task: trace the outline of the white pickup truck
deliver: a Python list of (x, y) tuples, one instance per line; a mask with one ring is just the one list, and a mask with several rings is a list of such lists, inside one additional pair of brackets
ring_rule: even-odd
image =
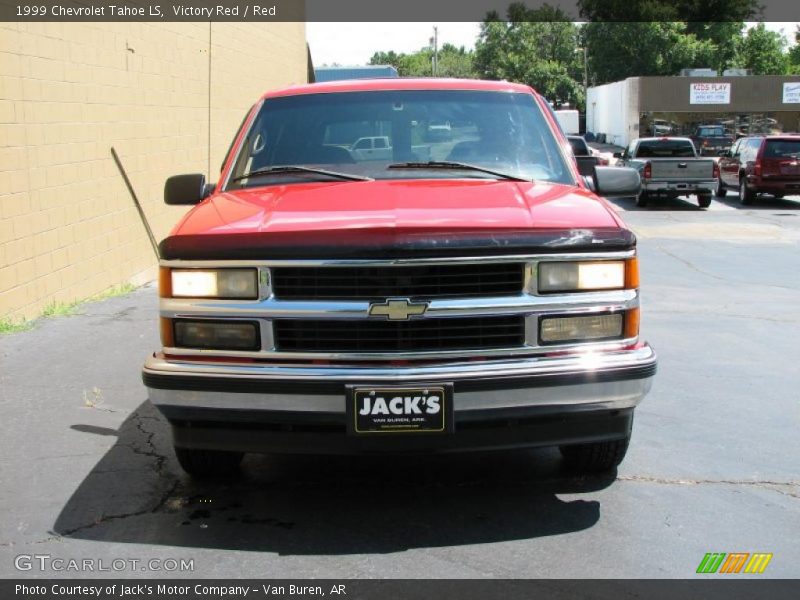
[[(392, 139), (388, 136), (369, 136), (360, 138), (348, 148), (352, 157), (356, 162), (375, 161), (390, 161), (393, 155)], [(411, 150), (415, 160), (426, 161), (431, 160), (431, 148), (430, 144), (424, 144), (420, 145), (412, 145)]]
[(698, 157), (696, 149), (691, 139), (680, 137), (651, 137), (634, 139), (624, 152), (613, 155), (618, 159), (617, 165), (635, 168), (639, 171), (642, 182), (642, 189), (637, 200), (637, 206), (646, 206), (650, 200), (658, 198), (673, 199), (680, 196), (695, 195), (701, 208), (706, 208), (711, 204), (712, 192), (716, 188), (719, 177), (719, 168), (715, 159)]
[(388, 136), (371, 136), (359, 138), (350, 149), (351, 153), (357, 162), (361, 162), (371, 160), (389, 160), (392, 155), (392, 149), (391, 142)]

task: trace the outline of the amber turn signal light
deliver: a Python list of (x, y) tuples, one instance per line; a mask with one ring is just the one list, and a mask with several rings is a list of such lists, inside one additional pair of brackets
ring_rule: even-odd
[(639, 272), (638, 259), (636, 256), (625, 261), (625, 289), (639, 289)]
[(174, 332), (172, 320), (167, 318), (161, 317), (159, 320), (161, 341), (163, 347), (174, 347)]
[(162, 298), (172, 298), (171, 272), (170, 269), (166, 267), (159, 267), (159, 296)]
[(639, 307), (628, 310), (626, 313), (625, 321), (624, 338), (628, 339), (638, 337), (640, 325), (640, 311)]

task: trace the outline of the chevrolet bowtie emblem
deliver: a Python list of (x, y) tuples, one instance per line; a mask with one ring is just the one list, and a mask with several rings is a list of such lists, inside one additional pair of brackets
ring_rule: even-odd
[(387, 301), (380, 303), (374, 303), (370, 305), (368, 314), (371, 316), (382, 316), (392, 320), (408, 320), (410, 316), (421, 315), (425, 313), (428, 307), (428, 303), (422, 302), (414, 303), (407, 299), (387, 299)]

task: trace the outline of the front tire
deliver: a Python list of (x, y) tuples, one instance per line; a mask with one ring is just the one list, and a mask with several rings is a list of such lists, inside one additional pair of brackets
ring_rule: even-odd
[(648, 198), (647, 193), (646, 191), (641, 191), (638, 196), (636, 200), (636, 205), (639, 207), (646, 207), (648, 202)]
[(705, 194), (697, 194), (698, 203), (701, 208), (707, 208), (711, 205), (712, 198), (710, 193)]
[(243, 457), (243, 453), (239, 452), (198, 449), (193, 449), (174, 447), (175, 453), (181, 467), (190, 475), (198, 479), (222, 478), (235, 476)]
[(626, 454), (631, 439), (630, 435), (624, 439), (583, 444), (559, 446), (566, 465), (570, 470), (582, 473), (600, 473), (612, 470), (622, 462)]
[(742, 205), (751, 205), (755, 197), (755, 193), (747, 187), (746, 178), (742, 177), (740, 180), (739, 193), (739, 198)]
[(719, 198), (725, 197), (727, 193), (727, 191), (721, 179), (718, 179), (716, 188), (715, 193), (715, 195)]

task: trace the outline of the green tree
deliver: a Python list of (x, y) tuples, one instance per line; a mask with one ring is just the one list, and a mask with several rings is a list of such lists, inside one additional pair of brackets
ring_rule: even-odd
[(465, 78), (476, 78), (474, 66), (474, 53), (465, 49), (463, 46), (457, 47), (451, 44), (445, 43), (439, 51), (438, 60), (438, 76), (444, 77)]
[(507, 10), (507, 20), (501, 20), (496, 12), (489, 13), (481, 25), (475, 51), (475, 69), (480, 77), (488, 79), (503, 79), (527, 84), (534, 88), (554, 104), (568, 103), (574, 106), (584, 106), (584, 96), (582, 84), (582, 53), (579, 48), (579, 29), (564, 12), (546, 4), (540, 8), (532, 10), (519, 3), (512, 3)]
[(399, 67), (402, 55), (392, 51), (385, 52), (381, 51), (382, 52), (375, 52), (368, 63), (371, 65), (390, 65), (399, 69)]
[[(372, 65), (391, 65), (398, 69), (398, 74), (402, 77), (432, 77), (433, 51), (430, 47), (425, 47), (416, 52), (399, 54), (393, 51), (374, 53), (369, 62)], [(475, 74), (473, 66), (474, 54), (463, 47), (457, 47), (451, 44), (446, 43), (439, 49), (437, 77), (475, 78)]]
[[(610, 25), (618, 23), (638, 23), (643, 25), (651, 23), (683, 23), (683, 34), (691, 35), (701, 46), (695, 48), (689, 57), (690, 63), (680, 67), (709, 67), (721, 72), (737, 63), (737, 50), (746, 21), (752, 20), (759, 15), (761, 10), (758, 0), (578, 0), (579, 10), (582, 17), (593, 22), (602, 22)], [(660, 74), (666, 64), (673, 63), (664, 51), (661, 57), (650, 55), (658, 62), (645, 69), (648, 74)], [(693, 44), (690, 38), (675, 51), (676, 56), (685, 55)], [(647, 74), (643, 71), (635, 74)]]
[(694, 33), (698, 39), (705, 39), (699, 32), (706, 24), (714, 22), (730, 22), (735, 23), (753, 20), (760, 14), (759, 0), (578, 0), (579, 12), (582, 17), (592, 22), (685, 22), (689, 24), (688, 33)]
[(791, 74), (800, 74), (800, 25), (796, 29), (794, 36), (795, 40), (795, 44), (788, 50), (788, 59), (789, 65), (788, 69)]
[(711, 66), (715, 53), (715, 45), (707, 40), (698, 40), (693, 34), (686, 34), (686, 24), (679, 22), (591, 22), (584, 25), (582, 33), (588, 49), (588, 68), (592, 84), (601, 84), (636, 76), (663, 76), (676, 75), (684, 68)]
[(737, 60), (738, 66), (750, 69), (757, 75), (780, 75), (785, 74), (789, 71), (790, 58), (785, 52), (787, 41), (780, 33), (767, 30), (763, 22), (750, 29), (740, 42), (737, 54)]
[(699, 41), (707, 41), (711, 44), (712, 54), (709, 62), (705, 65), (721, 72), (736, 64), (737, 49), (742, 37), (745, 26), (745, 21), (713, 21), (709, 22), (686, 22), (686, 33), (693, 34)]

